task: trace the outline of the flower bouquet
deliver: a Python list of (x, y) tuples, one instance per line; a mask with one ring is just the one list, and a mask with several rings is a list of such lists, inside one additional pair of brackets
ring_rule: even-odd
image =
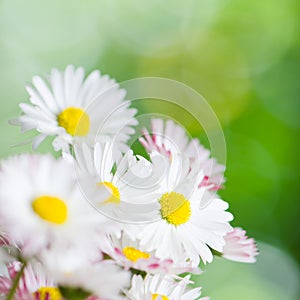
[(150, 120), (151, 127), (142, 130), (138, 139), (144, 155), (135, 154), (130, 146), (129, 139), (135, 132), (137, 110), (133, 108), (131, 101), (125, 100), (126, 92), (110, 77), (94, 70), (86, 79), (84, 69), (69, 66), (62, 72), (54, 68), (46, 78), (35, 76), (27, 88), (30, 103), (20, 103), (22, 114), (10, 123), (20, 126), (22, 132), (35, 130), (39, 133), (32, 140), (33, 149), (37, 148), (46, 137), (53, 137), (52, 145), (60, 157), (56, 158), (49, 154), (34, 153), (17, 155), (1, 161), (0, 170), (0, 250), (5, 269), (0, 277), (0, 298), (10, 300), (58, 300), (67, 299), (110, 300), (121, 299), (144, 300), (176, 300), (209, 299), (201, 296), (201, 287), (192, 286), (191, 275), (201, 273), (200, 264), (211, 263), (216, 256), (235, 261), (253, 263), (258, 252), (254, 240), (247, 237), (245, 230), (231, 227), (232, 215), (228, 210), (228, 205), (217, 193), (223, 187), (225, 166), (217, 162), (196, 138), (189, 138), (184, 128), (173, 120), (155, 117)]

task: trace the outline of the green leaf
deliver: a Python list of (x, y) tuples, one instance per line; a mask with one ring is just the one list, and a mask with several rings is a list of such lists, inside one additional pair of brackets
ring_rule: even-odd
[(75, 288), (60, 286), (59, 288), (61, 293), (63, 296), (63, 298), (73, 300), (83, 300), (91, 296), (91, 293), (84, 290), (80, 288)]

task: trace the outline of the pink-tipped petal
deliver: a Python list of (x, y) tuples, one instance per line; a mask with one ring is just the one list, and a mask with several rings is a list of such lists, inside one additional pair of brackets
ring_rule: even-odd
[(225, 245), (223, 249), (223, 257), (229, 260), (246, 263), (252, 263), (256, 262), (256, 257), (259, 253), (254, 238), (247, 238), (246, 231), (242, 229), (237, 227), (232, 232), (228, 233), (225, 237)]

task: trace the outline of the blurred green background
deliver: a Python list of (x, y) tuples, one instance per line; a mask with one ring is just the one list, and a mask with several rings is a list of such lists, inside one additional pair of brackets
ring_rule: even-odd
[[(31, 136), (21, 136), (18, 129), (7, 124), (8, 120), (19, 115), (18, 103), (28, 99), (24, 86), (36, 74), (44, 75), (53, 67), (64, 68), (69, 63), (85, 67), (88, 72), (97, 68), (120, 81), (143, 76), (159, 76), (175, 79), (185, 83), (203, 95), (215, 111), (223, 127), (227, 145), (227, 179), (226, 188), (222, 193), (223, 198), (230, 202), (230, 209), (235, 215), (234, 225), (244, 226), (249, 234), (258, 240), (261, 254), (256, 265), (245, 265), (219, 260), (205, 268), (205, 273), (195, 280), (204, 287), (202, 292), (216, 300), (249, 299), (282, 299), (295, 300), (300, 299), (299, 288), (300, 239), (299, 222), (299, 141), (300, 123), (299, 118), (300, 98), (300, 11), (299, 0), (274, 0), (252, 1), (235, 0), (139, 1), (98, 1), (94, 0), (78, 1), (17, 1), (1, 0), (0, 5), (0, 76), (1, 84), (0, 95), (1, 103), (0, 117), (1, 143), (0, 154), (2, 158), (14, 153), (31, 151), (30, 146), (10, 147)], [(201, 138), (204, 134), (191, 126), (190, 131)], [(45, 142), (41, 148), (44, 152), (50, 150), (50, 142)], [(146, 112), (156, 107), (145, 107)]]

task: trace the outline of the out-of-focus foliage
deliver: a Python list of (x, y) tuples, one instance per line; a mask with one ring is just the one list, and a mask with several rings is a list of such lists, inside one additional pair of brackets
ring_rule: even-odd
[[(300, 59), (300, 9), (298, 0), (275, 0), (253, 1), (234, 0), (140, 1), (136, 0), (124, 1), (99, 1), (95, 0), (77, 1), (17, 1), (1, 0), (0, 5), (0, 59), (1, 101), (0, 120), (1, 141), (0, 156), (5, 157), (11, 154), (31, 150), (29, 145), (15, 148), (10, 146), (30, 138), (32, 134), (20, 135), (17, 128), (8, 125), (8, 120), (19, 114), (17, 103), (28, 100), (24, 85), (30, 81), (33, 75), (46, 73), (53, 67), (63, 68), (70, 63), (83, 66), (89, 71), (97, 68), (121, 81), (143, 76), (160, 76), (178, 80), (190, 86), (203, 95), (215, 111), (222, 124), (227, 144), (227, 179), (226, 188), (222, 193), (223, 198), (231, 203), (231, 211), (237, 216), (233, 224), (244, 226), (249, 234), (286, 252), (296, 261), (300, 262), (299, 249), (300, 244), (299, 223), (299, 139), (300, 123), (299, 119), (300, 101), (299, 97)], [(218, 290), (218, 283), (206, 286), (205, 293), (215, 295), (215, 299), (298, 299), (296, 289), (285, 297), (286, 277), (279, 281), (274, 273), (282, 271), (275, 268), (269, 277), (263, 274), (272, 264), (269, 260), (269, 265), (259, 263), (248, 272), (248, 266), (220, 264), (224, 270), (218, 277), (219, 282), (230, 276), (242, 277), (236, 274), (246, 274), (238, 292), (240, 296), (236, 296), (237, 287), (233, 283)], [(268, 259), (276, 265), (280, 260), (287, 261), (283, 252), (268, 256), (268, 251), (275, 248), (264, 247), (260, 260)], [(195, 123), (180, 119), (183, 115), (174, 111), (176, 118), (187, 125), (193, 135), (205, 139), (205, 135)], [(145, 102), (141, 109), (146, 112), (159, 111), (167, 113), (169, 109)], [(204, 284), (211, 282), (217, 275), (218, 269), (208, 266)], [(294, 263), (288, 263), (285, 272), (291, 276), (298, 276), (294, 269), (288, 269)], [(49, 151), (51, 140), (42, 145), (41, 151)], [(196, 102), (195, 109), (201, 109)], [(253, 295), (247, 298), (243, 294)], [(259, 280), (255, 277), (259, 273)]]

